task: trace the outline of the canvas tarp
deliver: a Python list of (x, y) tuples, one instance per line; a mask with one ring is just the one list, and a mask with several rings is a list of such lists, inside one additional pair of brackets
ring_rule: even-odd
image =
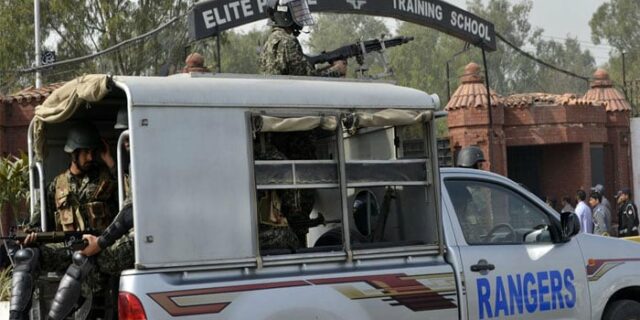
[(109, 91), (109, 76), (100, 74), (84, 75), (68, 82), (63, 86), (57, 89), (44, 101), (42, 105), (37, 106), (35, 110), (34, 139), (34, 145), (36, 158), (40, 159), (44, 142), (43, 132), (44, 128), (44, 123), (60, 123), (70, 118), (79, 108), (84, 106), (88, 102), (96, 102), (101, 100)]
[(423, 123), (431, 120), (433, 116), (433, 111), (408, 110), (393, 109), (386, 109), (375, 113), (365, 112), (358, 112), (347, 115), (343, 122), (345, 130), (353, 134), (360, 128), (395, 126), (409, 125), (419, 123)]
[[(345, 115), (343, 120), (343, 124), (346, 130), (351, 133), (355, 133), (360, 128), (394, 126), (409, 125), (417, 123), (430, 121), (433, 116), (433, 111), (390, 109), (386, 109), (374, 113), (368, 112), (357, 112)], [(337, 123), (335, 116), (313, 116), (291, 117), (284, 118), (261, 115), (254, 117), (254, 130), (257, 132), (279, 132), (308, 131), (319, 127), (325, 130), (332, 131), (336, 129)]]
[(325, 130), (332, 131), (336, 129), (337, 121), (335, 116), (308, 116), (284, 118), (260, 115), (254, 118), (254, 127), (256, 132), (282, 132), (305, 131), (311, 130), (319, 127)]

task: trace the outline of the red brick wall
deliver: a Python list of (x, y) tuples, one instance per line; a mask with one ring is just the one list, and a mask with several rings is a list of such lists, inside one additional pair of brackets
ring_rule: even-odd
[(631, 157), (630, 148), (630, 125), (629, 112), (608, 112), (607, 122), (608, 140), (608, 148), (611, 152), (610, 167), (613, 171), (610, 175), (612, 179), (612, 189), (606, 190), (612, 195), (616, 191), (622, 188), (631, 188), (631, 165), (630, 161)]
[(491, 138), (492, 148), (492, 152), (489, 152), (489, 115), (486, 107), (468, 108), (450, 110), (447, 118), (452, 149), (463, 147), (471, 145), (478, 145), (484, 152), (487, 162), (483, 164), (483, 168), (498, 173), (506, 175), (506, 149), (504, 143), (504, 135), (502, 128), (504, 121), (504, 109), (500, 106), (493, 106), (492, 111), (493, 135)]
[(21, 152), (27, 152), (27, 132), (29, 124), (34, 114), (34, 110), (35, 106), (42, 102), (33, 100), (28, 103), (21, 104), (14, 100), (10, 103), (5, 103), (1, 105), (3, 110), (0, 113), (0, 152), (2, 155), (6, 155), (10, 154), (17, 155)]
[(590, 176), (590, 170), (586, 168), (583, 159), (583, 145), (579, 143), (572, 143), (570, 144), (561, 144), (547, 145), (543, 147), (541, 178), (540, 185), (545, 195), (557, 200), (558, 206), (563, 196), (567, 196), (574, 201), (576, 189), (585, 187), (584, 176)]
[[(573, 201), (576, 189), (583, 189), (588, 192), (592, 185), (591, 172), (591, 144), (604, 144), (605, 187), (606, 195), (610, 201), (614, 201), (613, 194), (621, 188), (630, 186), (630, 175), (629, 116), (628, 112), (607, 112), (603, 106), (575, 105), (568, 106), (536, 105), (524, 108), (510, 107), (493, 107), (494, 130), (492, 160), (483, 168), (507, 176), (506, 148), (512, 146), (543, 146), (540, 183), (542, 193), (558, 200), (558, 205), (562, 196), (569, 196)], [(454, 148), (472, 145), (478, 145), (489, 155), (488, 122), (487, 108), (463, 108), (449, 111), (448, 121), (451, 144)]]

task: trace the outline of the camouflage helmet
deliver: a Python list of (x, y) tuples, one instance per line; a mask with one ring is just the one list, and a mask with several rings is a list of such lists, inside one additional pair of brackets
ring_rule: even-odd
[(270, 20), (270, 25), (285, 28), (291, 27), (299, 30), (306, 26), (311, 26), (315, 23), (308, 6), (307, 0), (268, 0), (267, 5), (267, 13)]
[(473, 145), (474, 146), (469, 146), (462, 149), (459, 153), (457, 159), (457, 167), (473, 168), (477, 168), (478, 163), (486, 161), (483, 153), (479, 146)]
[(97, 130), (91, 123), (86, 122), (82, 122), (77, 124), (70, 128), (67, 134), (67, 138), (66, 143), (64, 147), (64, 151), (68, 153), (73, 153), (77, 149), (92, 149), (97, 148), (101, 146), (101, 139), (99, 134)]
[(127, 107), (123, 106), (119, 108), (117, 115), (116, 122), (114, 126), (114, 129), (128, 129), (128, 116)]

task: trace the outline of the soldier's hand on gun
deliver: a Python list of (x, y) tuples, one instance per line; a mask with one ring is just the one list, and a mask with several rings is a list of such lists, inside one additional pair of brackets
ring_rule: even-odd
[(115, 166), (115, 162), (111, 154), (109, 146), (106, 140), (102, 139), (103, 146), (100, 150), (100, 156), (102, 160), (107, 166), (108, 168), (112, 168)]
[(333, 71), (338, 72), (343, 78), (346, 74), (347, 70), (347, 60), (337, 60), (332, 63), (331, 68)]
[(29, 233), (21, 244), (27, 246), (28, 246), (35, 243), (37, 240), (37, 233), (32, 231), (31, 232), (27, 231), (25, 231), (25, 233), (29, 232)]
[(34, 229), (27, 225), (19, 225), (21, 226), (12, 227), (10, 232), (11, 236), (15, 236), (19, 234), (26, 234), (26, 237), (22, 238), (23, 237), (15, 237), (17, 244), (25, 246), (28, 246), (35, 243), (37, 239), (37, 229)]
[(83, 234), (83, 239), (87, 241), (88, 245), (80, 253), (88, 257), (96, 254), (100, 252), (101, 250), (100, 246), (98, 244), (98, 237), (95, 236), (90, 234), (85, 234), (84, 236)]

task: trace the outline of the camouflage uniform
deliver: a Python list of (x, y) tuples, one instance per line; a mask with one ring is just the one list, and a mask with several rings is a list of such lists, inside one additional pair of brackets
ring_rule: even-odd
[[(111, 221), (117, 211), (117, 201), (115, 189), (116, 183), (109, 171), (106, 167), (99, 167), (90, 171), (81, 177), (75, 176), (68, 170), (57, 176), (48, 187), (47, 207), (49, 212), (55, 212), (54, 221), (48, 221), (55, 224), (55, 231), (82, 231), (92, 229), (97, 230), (104, 229)], [(62, 243), (41, 245), (42, 262), (40, 268), (45, 271), (57, 271), (66, 269), (71, 261), (71, 255)], [(40, 226), (40, 215), (39, 210), (31, 220), (30, 227), (36, 228)]]
[[(134, 230), (132, 227), (128, 233), (115, 241), (115, 243), (99, 252), (96, 256), (97, 263), (96, 264), (101, 272), (114, 276), (119, 276), (122, 271), (133, 268), (135, 262), (134, 239)], [(132, 200), (131, 180), (129, 174), (125, 172), (122, 185), (124, 192), (124, 207), (131, 204)], [(130, 164), (129, 166), (129, 173), (130, 171)]]
[[(97, 264), (101, 272), (115, 276), (119, 276), (122, 271), (133, 268), (135, 262), (134, 239), (134, 231), (132, 227), (128, 233), (116, 241), (115, 243), (101, 251), (97, 256)], [(125, 173), (123, 184), (125, 200), (124, 201), (125, 205), (132, 203), (132, 197), (130, 176)]]
[[(315, 198), (315, 191), (306, 189), (298, 190), (281, 190), (258, 193), (260, 222), (260, 241), (262, 249), (281, 248), (292, 248), (307, 247), (306, 236), (311, 223), (309, 215), (313, 209)], [(313, 159), (315, 151), (308, 132), (301, 133), (272, 134), (272, 140), (265, 151), (257, 153), (257, 160), (292, 160)], [(285, 218), (279, 220), (273, 217), (279, 215)], [(254, 150), (260, 150), (259, 146), (255, 146)]]
[(308, 61), (296, 36), (286, 31), (286, 29), (279, 27), (273, 27), (271, 33), (263, 47), (260, 57), (260, 68), (262, 72), (266, 74), (281, 75), (310, 76), (322, 76), (337, 77), (341, 75), (337, 72), (330, 70), (320, 71), (315, 69)]
[(133, 268), (135, 259), (134, 252), (134, 246), (133, 229), (128, 234), (119, 239), (112, 245), (101, 251), (97, 256), (97, 265), (100, 272), (115, 276), (119, 276), (122, 271)]

